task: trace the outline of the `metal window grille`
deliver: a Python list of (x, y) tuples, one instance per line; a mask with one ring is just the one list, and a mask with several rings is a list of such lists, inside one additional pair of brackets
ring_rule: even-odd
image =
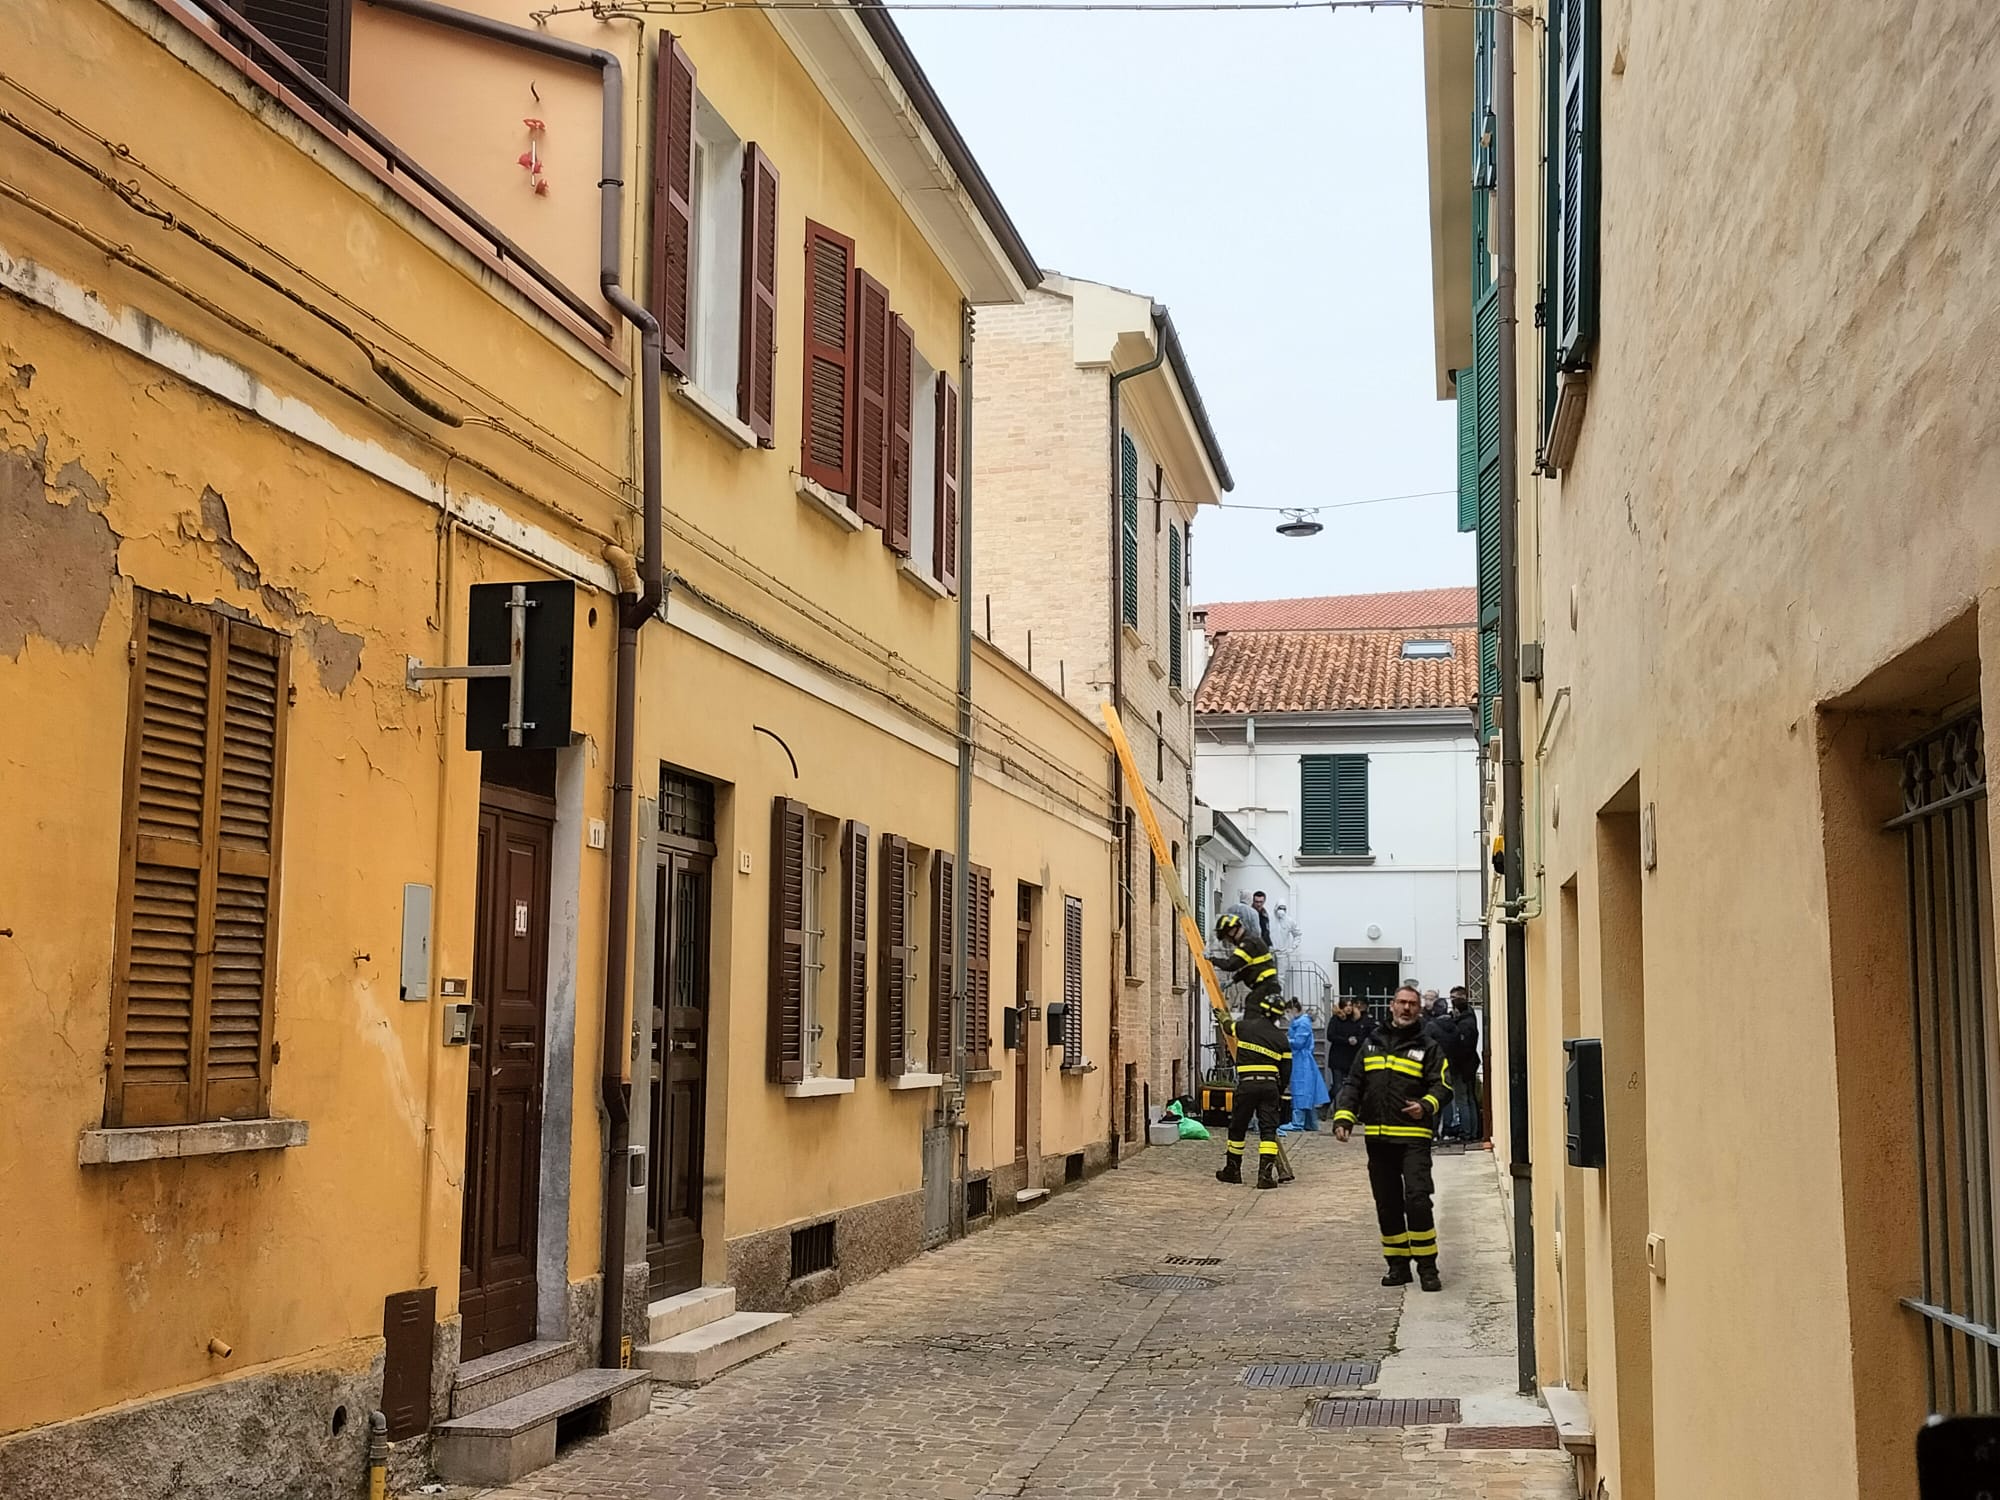
[(825, 1028), (819, 1019), (819, 999), (824, 963), (824, 928), (822, 883), (827, 869), (826, 833), (822, 825), (814, 819), (806, 840), (806, 865), (803, 889), (804, 965), (803, 1023), (808, 1050), (807, 1071), (809, 1076), (818, 1076), (821, 1070), (821, 1041)]
[(1940, 1413), (2000, 1411), (2000, 1296), (1996, 1292), (1994, 1155), (1991, 1131), (2000, 1120), (2000, 1028), (1992, 1021), (1993, 986), (1985, 956), (1994, 949), (1987, 791), (1981, 714), (1976, 709), (1939, 726), (1899, 752), (1903, 811), (1886, 826), (1903, 834), (1906, 858), (1911, 990), (1911, 1032), (1916, 1081), (1916, 1178), (1922, 1260), (1920, 1296), (1902, 1299), (1925, 1323), (1929, 1408)]
[(663, 765), (660, 778), (659, 823), (661, 832), (697, 841), (713, 843), (715, 834), (715, 790), (712, 783)]
[(835, 1246), (835, 1221), (830, 1220), (793, 1230), (791, 1236), (791, 1279), (795, 1281), (833, 1268), (836, 1263)]

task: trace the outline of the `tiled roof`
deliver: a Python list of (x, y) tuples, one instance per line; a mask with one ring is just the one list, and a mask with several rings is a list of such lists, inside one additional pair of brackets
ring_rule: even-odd
[(1476, 589), (1461, 587), (1371, 594), (1211, 604), (1205, 607), (1208, 633), (1213, 634), (1235, 630), (1326, 630), (1453, 626), (1477, 626)]
[[(1196, 713), (1270, 713), (1467, 707), (1473, 703), (1477, 687), (1477, 630), (1471, 627), (1446, 629), (1344, 630), (1317, 628), (1286, 630), (1233, 629), (1213, 640), (1212, 654), (1197, 695)], [(1405, 659), (1401, 653), (1405, 639), (1450, 640), (1453, 654), (1448, 658)]]

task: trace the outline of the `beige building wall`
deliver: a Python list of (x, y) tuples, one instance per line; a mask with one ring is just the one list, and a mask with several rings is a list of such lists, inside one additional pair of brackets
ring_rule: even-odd
[[(1808, 5), (1642, 4), (1604, 5), (1602, 308), (1580, 441), (1560, 479), (1531, 474), (1540, 349), (1526, 318), (1540, 246), (1532, 193), (1540, 150), (1539, 30), (1518, 30), (1515, 157), (1524, 184), (1519, 545), (1524, 638), (1546, 645), (1545, 681), (1524, 689), (1538, 1361), (1543, 1381), (1587, 1388), (1606, 1496), (1811, 1494), (1913, 1500), (1913, 1436), (1926, 1411), (1923, 1325), (1898, 1300), (1920, 1290), (1906, 884), (1894, 746), (1968, 703), (2000, 709), (2000, 474), (1989, 438), (1996, 326), (1989, 184), (2000, 154), (1990, 118), (1990, 66), (2000, 27), (1989, 8), (1950, 4), (1914, 31), (1900, 18), (1859, 14), (1834, 27)], [(1603, 1037), (1611, 1167), (1582, 1172), (1562, 1162), (1562, 1036)], [(1831, 139), (1792, 101), (1837, 93), (1865, 128)], [(1989, 983), (1998, 960), (1990, 929), (1973, 940)], [(1965, 867), (1994, 889), (1989, 843)], [(1665, 1274), (1647, 1270), (1647, 1235), (1660, 1237)], [(1496, 1065), (1496, 1118), (1505, 1121), (1504, 1069)]]

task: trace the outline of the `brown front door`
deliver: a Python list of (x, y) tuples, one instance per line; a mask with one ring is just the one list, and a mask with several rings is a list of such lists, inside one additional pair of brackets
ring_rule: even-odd
[(711, 860), (708, 854), (664, 847), (655, 869), (655, 940), (651, 1059), (647, 1226), (647, 1251), (651, 1294), (657, 1299), (699, 1286), (703, 1267), (701, 1229), (706, 1018), (708, 1009)]
[(1028, 1017), (1032, 998), (1029, 985), (1032, 944), (1032, 922), (1024, 916), (1018, 925), (1016, 975), (1016, 999), (1018, 1032), (1020, 1043), (1016, 1059), (1015, 1102), (1015, 1160), (1024, 1161), (1028, 1158), (1030, 1109), (1029, 1088), (1029, 1066), (1033, 1051), (1029, 1041), (1032, 1031)]
[(534, 799), (488, 790), (481, 803), (473, 989), (474, 1012), (468, 1075), (468, 1107), (460, 1306), (463, 1320), (461, 1360), (469, 1360), (530, 1340), (535, 1332), (537, 1215), (548, 948), (552, 818), (533, 813)]

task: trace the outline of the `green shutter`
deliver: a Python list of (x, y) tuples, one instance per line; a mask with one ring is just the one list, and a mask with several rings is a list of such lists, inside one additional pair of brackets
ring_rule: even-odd
[(1183, 682), (1182, 555), (1181, 535), (1178, 526), (1170, 525), (1168, 529), (1168, 602), (1169, 652), (1169, 684), (1179, 688)]
[(1479, 731), (1481, 742), (1491, 742), (1497, 726), (1500, 686), (1498, 663), (1498, 628), (1496, 624), (1480, 628), (1478, 638), (1480, 677), (1479, 682)]
[(1462, 533), (1476, 530), (1478, 522), (1477, 501), (1478, 461), (1477, 398), (1474, 369), (1469, 367), (1454, 374), (1458, 436), (1458, 470), (1457, 474), (1458, 514), (1457, 529)]
[(1195, 900), (1195, 912), (1198, 930), (1206, 936), (1208, 930), (1207, 917), (1207, 875), (1205, 866), (1197, 860)]
[(1537, 465), (1540, 469), (1553, 417), (1557, 385), (1555, 295), (1556, 258), (1560, 232), (1560, 185), (1559, 174), (1561, 77), (1554, 38), (1544, 34), (1541, 56), (1543, 91), (1541, 186), (1543, 203), (1538, 298), (1535, 309), (1535, 323), (1541, 335), (1541, 377), (1537, 431)]
[(1338, 755), (1331, 758), (1333, 765), (1335, 834), (1333, 853), (1345, 855), (1364, 855), (1369, 852), (1368, 757), (1364, 755)]
[(1302, 809), (1300, 853), (1308, 855), (1325, 855), (1335, 852), (1335, 757), (1324, 755), (1301, 756), (1301, 801)]
[(1474, 107), (1470, 121), (1471, 136), (1472, 190), (1471, 210), (1472, 226), (1472, 291), (1476, 300), (1492, 283), (1491, 205), (1495, 174), (1494, 119), (1492, 109), (1492, 61), (1494, 41), (1494, 10), (1483, 6), (1475, 12)]
[(1560, 96), (1559, 233), (1554, 314), (1558, 364), (1565, 370), (1587, 366), (1595, 330), (1598, 285), (1599, 109), (1599, 6), (1596, 0), (1560, 0), (1557, 16), (1561, 66)]
[(1136, 630), (1139, 622), (1139, 552), (1138, 459), (1136, 447), (1130, 435), (1121, 433), (1120, 467), (1122, 585), (1122, 619)]

